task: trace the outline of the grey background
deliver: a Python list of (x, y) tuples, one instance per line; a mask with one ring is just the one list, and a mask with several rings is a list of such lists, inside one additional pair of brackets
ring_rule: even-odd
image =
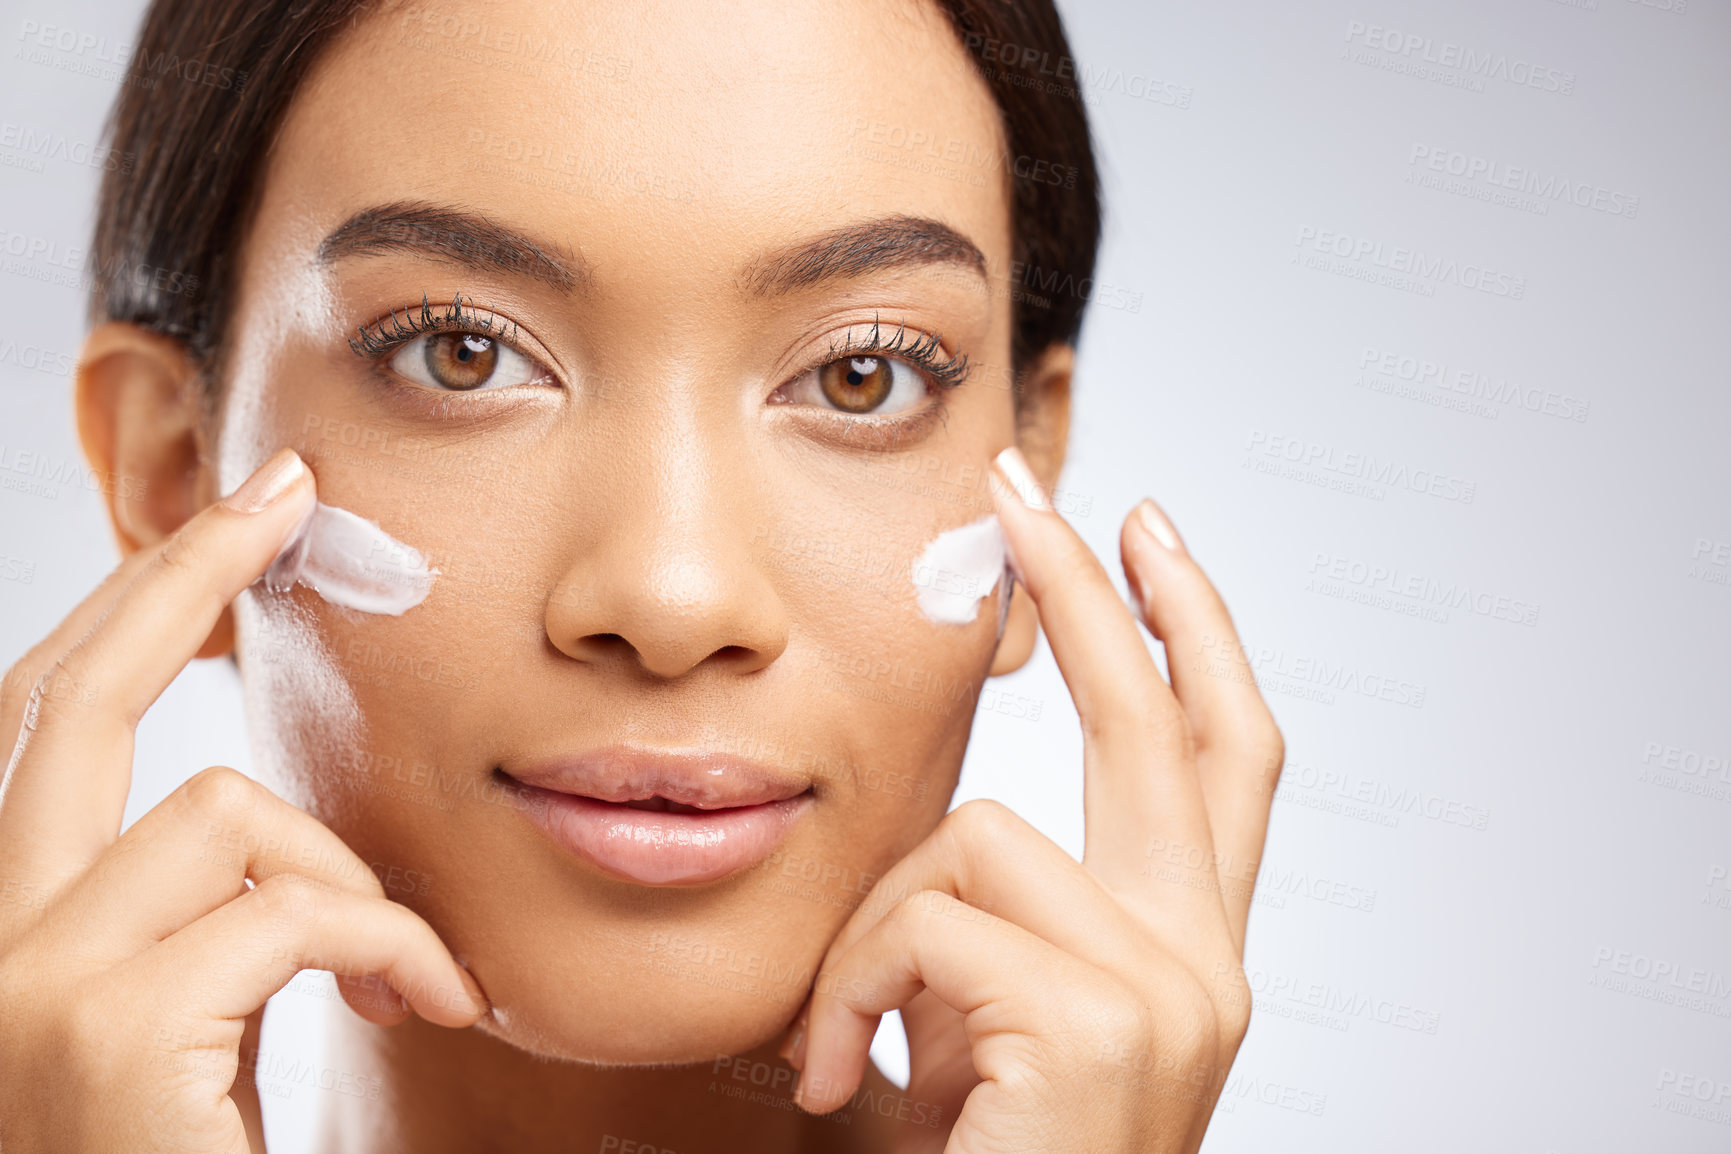
[[(1716, 1151), (1731, 1148), (1731, 679), (1731, 405), (1726, 366), (1731, 148), (1731, 7), (1709, 0), (1126, 3), (1065, 3), (1105, 168), (1110, 225), (1083, 352), (1068, 489), (1073, 520), (1115, 572), (1119, 518), (1144, 493), (1162, 501), (1228, 599), (1289, 745), (1246, 960), (1259, 1010), (1208, 1139), (1208, 1150)], [(47, 631), (115, 561), (99, 500), (78, 471), (68, 378), (84, 325), (76, 268), (88, 239), (98, 167), (82, 163), (117, 87), (96, 49), (22, 54), (28, 21), (128, 41), (141, 3), (8, 3), (0, 38), (0, 657), (9, 662)], [(1068, 697), (1045, 647), (983, 704), (958, 796), (1002, 798), (1074, 853), (1081, 849), (1080, 739)], [(248, 765), (237, 690), (227, 664), (205, 662), (180, 677), (141, 727), (130, 817), (205, 764)], [(282, 1093), (266, 1095), (275, 1151), (300, 1148), (322, 1096), (291, 1073), (316, 1062), (323, 999), (290, 992), (273, 1001), (266, 1044)], [(1539, 194), (1511, 203), (1483, 178), (1444, 184), (1452, 153), (1583, 189), (1586, 206)], [(1372, 280), (1398, 248), (1424, 254), (1408, 284)], [(1492, 61), (1490, 78), (1423, 62), (1454, 52)], [(19, 453), (44, 454), (55, 480), (19, 474)], [(1440, 376), (1402, 381), (1402, 358), (1447, 366)], [(18, 145), (24, 130), (68, 145), (47, 156)], [(890, 1069), (904, 1062), (889, 1026), (878, 1051)], [(1469, 268), (1492, 269), (1499, 293), (1473, 290)]]

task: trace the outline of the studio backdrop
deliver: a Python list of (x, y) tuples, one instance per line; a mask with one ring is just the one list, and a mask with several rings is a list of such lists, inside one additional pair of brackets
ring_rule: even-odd
[[(1204, 1149), (1224, 1151), (1722, 1151), (1731, 1148), (1731, 397), (1726, 341), (1731, 310), (1731, 6), (1715, 0), (1253, 0), (1247, 3), (1077, 0), (1063, 4), (1077, 58), (1036, 60), (1006, 45), (987, 64), (1084, 94), (1102, 155), (1108, 224), (1097, 276), (1081, 282), (1037, 268), (1018, 270), (1017, 292), (1087, 297), (1069, 460), (1056, 500), (1115, 575), (1120, 520), (1144, 493), (1160, 500), (1231, 606), (1244, 642), (1170, 656), (1262, 687), (1289, 744), (1264, 859), (1221, 866), (1256, 887), (1246, 966), (1256, 1012)], [(85, 315), (94, 195), (105, 166), (132, 162), (105, 149), (102, 131), (143, 6), (137, 0), (5, 0), (0, 40), (0, 656), (8, 664), (43, 635), (116, 563), (102, 486), (79, 455), (69, 397)], [(1069, 696), (1044, 643), (1028, 667), (984, 690), (957, 798), (999, 798), (1077, 855), (1082, 835), (1080, 732)], [(213, 660), (190, 667), (143, 722), (128, 817), (136, 819), (199, 767), (249, 764), (234, 668)], [(274, 1151), (303, 1149), (329, 1096), (360, 1091), (321, 1063), (324, 1015), (344, 1012), (328, 978), (308, 971), (271, 1002), (257, 1074)], [(858, 148), (970, 182), (991, 173), (906, 126), (858, 124)], [(906, 1058), (891, 1017), (874, 1050), (888, 1073), (904, 1080)], [(1145, 870), (1172, 870), (1186, 849), (1154, 846)]]

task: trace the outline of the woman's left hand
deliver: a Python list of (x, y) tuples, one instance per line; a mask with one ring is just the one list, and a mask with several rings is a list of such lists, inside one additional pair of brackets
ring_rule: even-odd
[(901, 1007), (911, 1052), (909, 1098), (954, 1119), (948, 1130), (906, 1126), (895, 1150), (980, 1154), (1016, 1151), (1196, 1151), (1250, 1020), (1251, 1000), (1241, 965), (1251, 891), (1284, 750), (1281, 735), (1248, 672), (1226, 607), (1159, 511), (1146, 500), (1128, 518), (1120, 536), (1125, 571), (1145, 624), (1168, 648), (1169, 686), (1102, 565), (1070, 526), (1040, 496), (1018, 452), (1010, 449), (994, 468), (997, 515), (1079, 713), (1084, 737), (1085, 850), (1080, 863), (1002, 804), (977, 800), (958, 807), (910, 854), (885, 873), (826, 953), (803, 1022), (791, 1030), (783, 1051), (802, 1072), (796, 1100), (820, 1114), (846, 1104), (860, 1085), (880, 1016)]

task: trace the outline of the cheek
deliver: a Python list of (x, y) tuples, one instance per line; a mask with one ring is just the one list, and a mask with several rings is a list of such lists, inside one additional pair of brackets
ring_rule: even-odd
[(788, 608), (793, 625), (789, 659), (809, 672), (818, 696), (839, 716), (871, 714), (877, 737), (868, 748), (899, 732), (939, 730), (970, 717), (974, 694), (989, 665), (998, 634), (999, 607), (1005, 593), (1002, 541), (979, 468), (932, 449), (859, 461), (847, 476), (803, 491), (787, 486), (801, 498), (777, 503), (773, 525), (758, 530), (752, 542), (755, 563), (767, 573)]
[(312, 768), (352, 766), (364, 753), (367, 730), (358, 693), (315, 609), (301, 601), (261, 592), (255, 587), (243, 592), (232, 605), (237, 619), (237, 660), (241, 668), (255, 763), (271, 785), (293, 803), (317, 815), (336, 800), (329, 789), (332, 778)]
[(947, 808), (971, 726), (976, 699), (995, 649), (1000, 586), (982, 601), (977, 616), (962, 625), (934, 622), (919, 608), (918, 557), (939, 531), (922, 520), (954, 513), (922, 511), (922, 516), (832, 526), (822, 535), (796, 528), (758, 543), (761, 563), (771, 572), (794, 623), (784, 682), (803, 719), (804, 738), (847, 753), (822, 773), (833, 782), (838, 803), (829, 820), (809, 832), (822, 843), (797, 847), (809, 860), (799, 864), (801, 885), (818, 887), (821, 901), (845, 903), (861, 875), (880, 875), (925, 836)]
[(929, 542), (914, 561), (910, 575), (919, 609), (928, 620), (940, 625), (965, 625), (977, 619), (981, 602), (991, 597), (998, 605), (994, 632), (1001, 637), (1009, 600), (1010, 580), (1005, 539), (995, 514), (942, 532)]
[(423, 602), (431, 591), (437, 574), (421, 552), (396, 540), (372, 522), (349, 511), (318, 501), (299, 529), (262, 578), (269, 592), (287, 592), (298, 584), (314, 590), (329, 604), (365, 613), (399, 616)]
[(509, 691), (485, 673), (500, 635), (470, 615), (462, 615), (465, 632), (457, 634), (449, 609), (442, 617), (430, 597), (419, 622), (362, 614), (331, 606), (303, 587), (282, 595), (247, 591), (237, 602), (240, 658), (256, 762), (279, 793), (328, 827), (375, 870), (391, 898), (411, 907), (443, 929), (488, 924), (483, 907), (498, 904), (494, 878), (500, 863), (520, 861), (525, 837), (520, 813), (525, 796), (494, 779), (489, 768), (511, 723)]
[(473, 715), (499, 653), (532, 645), (539, 634), (538, 598), (526, 573), (523, 487), (502, 476), (498, 446), (448, 445), (368, 409), (352, 388), (326, 374), (281, 375), (240, 373), (229, 390), (219, 456), (227, 488), (249, 469), (252, 458), (289, 444), (307, 461), (318, 482), (320, 508), (305, 539), (319, 544), (279, 559), (260, 587), (243, 595), (241, 654), (262, 749), (309, 797), (328, 793), (345, 769), (373, 776), (375, 766), (435, 765), (452, 754), (451, 741), (478, 732)]
[(369, 811), (391, 797), (441, 810), (456, 781), (483, 773), (497, 749), (510, 692), (496, 671), (514, 664), (500, 659), (508, 637), (522, 629), (497, 602), (482, 612), (437, 605), (433, 596), (409, 620), (361, 613), (331, 605), (303, 586), (284, 593), (245, 592), (238, 646), (259, 761), (316, 816), (333, 824), (352, 825), (355, 813)]

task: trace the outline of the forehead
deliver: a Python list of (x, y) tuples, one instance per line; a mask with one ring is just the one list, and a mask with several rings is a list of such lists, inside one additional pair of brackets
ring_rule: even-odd
[(491, 3), (417, 4), (377, 12), (334, 44), (295, 100), (274, 153), (261, 220), (285, 211), (325, 228), (371, 203), (424, 199), (476, 209), (579, 251), (602, 279), (650, 275), (674, 281), (731, 272), (767, 246), (867, 217), (904, 214), (940, 220), (969, 236), (994, 263), (1007, 258), (1010, 228), (998, 113), (989, 92), (936, 4), (897, 0), (717, 5), (637, 0), (497, 0)]

